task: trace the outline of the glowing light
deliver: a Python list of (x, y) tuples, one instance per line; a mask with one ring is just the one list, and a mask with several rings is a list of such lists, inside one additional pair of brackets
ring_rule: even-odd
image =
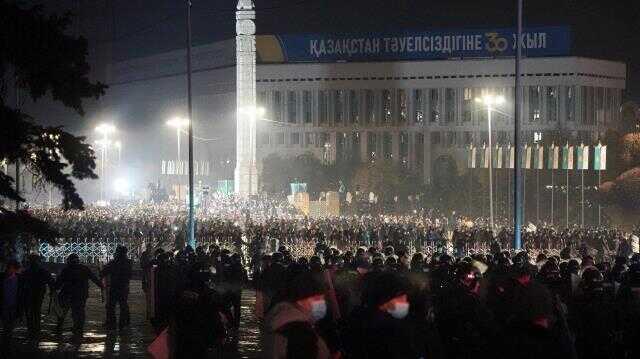
[(129, 193), (129, 189), (130, 185), (128, 180), (124, 178), (119, 178), (115, 180), (114, 184), (114, 188), (116, 192), (122, 195), (126, 195)]
[(189, 122), (189, 120), (184, 118), (179, 117), (175, 117), (165, 122), (168, 126), (180, 129), (180, 128), (188, 126)]
[(100, 133), (104, 135), (107, 135), (116, 131), (116, 127), (114, 125), (107, 123), (102, 123), (95, 128), (95, 131)]
[(499, 105), (504, 104), (505, 100), (504, 96), (500, 95), (493, 95), (487, 94), (489, 95), (483, 95), (483, 96), (479, 98), (475, 98), (475, 102), (483, 104), (488, 106), (495, 105)]

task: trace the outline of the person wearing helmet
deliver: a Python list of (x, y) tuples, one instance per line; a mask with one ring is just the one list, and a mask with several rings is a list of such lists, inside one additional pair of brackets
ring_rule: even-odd
[[(64, 267), (56, 281), (55, 287), (60, 289), (64, 301), (70, 306), (73, 323), (73, 333), (75, 342), (81, 340), (83, 335), (85, 320), (85, 310), (86, 304), (89, 294), (89, 279), (97, 286), (102, 289), (104, 287), (95, 274), (86, 266), (80, 263), (80, 260), (77, 254), (73, 253), (67, 257), (67, 265)], [(64, 322), (64, 316), (58, 323), (58, 329), (61, 329)]]

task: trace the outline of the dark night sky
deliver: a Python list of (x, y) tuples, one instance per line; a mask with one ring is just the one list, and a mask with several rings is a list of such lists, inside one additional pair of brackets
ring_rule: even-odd
[[(259, 33), (328, 32), (404, 29), (412, 29), (509, 26), (515, 26), (515, 0), (449, 1), (405, 0), (257, 0), (257, 27)], [(75, 25), (78, 32), (89, 38), (91, 47), (113, 46), (113, 58), (118, 61), (184, 47), (185, 12), (183, 0), (36, 0), (32, 3), (44, 3), (49, 11), (71, 10), (81, 15)], [(525, 25), (568, 25), (572, 27), (573, 55), (625, 61), (629, 64), (630, 76), (628, 96), (640, 100), (640, 0), (525, 0)], [(237, 0), (192, 0), (194, 45), (203, 44), (234, 36), (234, 11)]]

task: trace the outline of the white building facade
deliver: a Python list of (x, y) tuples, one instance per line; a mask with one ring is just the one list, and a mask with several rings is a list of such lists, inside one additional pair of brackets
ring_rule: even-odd
[[(435, 162), (440, 156), (448, 155), (455, 159), (460, 169), (466, 167), (466, 149), (470, 144), (481, 145), (488, 140), (486, 108), (473, 100), (485, 94), (496, 94), (505, 96), (506, 104), (492, 116), (493, 143), (508, 145), (513, 139), (514, 89), (514, 59), (481, 59), (383, 62), (262, 64), (257, 68), (257, 104), (266, 108), (267, 120), (258, 125), (258, 147), (259, 161), (269, 155), (294, 156), (308, 152), (326, 161), (354, 161), (363, 162), (387, 158), (422, 174), (427, 183), (431, 178)], [(626, 76), (626, 66), (622, 63), (577, 57), (539, 57), (524, 59), (522, 65), (523, 106), (521, 120), (524, 142), (532, 143), (535, 138), (568, 138), (578, 143), (593, 144), (603, 137), (605, 132), (618, 126)]]
[[(513, 29), (485, 29), (388, 34), (344, 34), (256, 35), (256, 104), (266, 110), (265, 121), (257, 121), (257, 168), (261, 173), (263, 159), (273, 153), (287, 158), (307, 153), (329, 162), (344, 161), (364, 162), (381, 159), (390, 159), (422, 175), (426, 183), (431, 180), (438, 159), (448, 155), (457, 162), (458, 169), (465, 169), (466, 147), (488, 142), (486, 109), (475, 103), (475, 98), (487, 93), (504, 95), (506, 102), (492, 117), (493, 142), (504, 145), (512, 142), (513, 130), (515, 66), (513, 56)], [(521, 119), (522, 142), (533, 143), (535, 132), (547, 142), (556, 138), (569, 139), (574, 143), (595, 144), (607, 130), (618, 128), (626, 80), (626, 67), (624, 63), (570, 56), (570, 31), (562, 27), (524, 29), (522, 71), (523, 106)], [(217, 139), (213, 141), (196, 141), (196, 160), (210, 160), (212, 178), (231, 179), (236, 155), (235, 131), (237, 107), (235, 41), (227, 40), (193, 48), (194, 125), (196, 136)], [(127, 116), (145, 119), (161, 131), (167, 117), (184, 112), (186, 100), (184, 50), (175, 51), (116, 63), (110, 67), (109, 90), (103, 102), (110, 109), (125, 108)], [(147, 157), (156, 164), (163, 158), (173, 158), (174, 149), (167, 131), (167, 140), (159, 141), (154, 137), (137, 139), (141, 146), (158, 146)]]

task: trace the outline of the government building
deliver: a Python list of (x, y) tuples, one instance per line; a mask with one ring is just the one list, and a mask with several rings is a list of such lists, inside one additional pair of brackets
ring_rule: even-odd
[[(466, 149), (471, 143), (480, 146), (488, 142), (487, 108), (474, 100), (487, 94), (504, 96), (506, 102), (494, 110), (491, 123), (493, 142), (506, 145), (513, 141), (514, 89), (515, 70), (513, 29), (454, 30), (409, 33), (380, 33), (325, 35), (258, 35), (256, 40), (257, 56), (257, 104), (266, 110), (257, 127), (257, 147), (259, 170), (262, 159), (273, 154), (288, 157), (309, 153), (326, 162), (391, 160), (420, 174), (429, 183), (440, 158), (451, 157), (460, 169), (466, 169)], [(573, 143), (596, 144), (606, 131), (618, 127), (626, 77), (626, 64), (617, 62), (572, 56), (570, 52), (570, 30), (565, 27), (525, 28), (523, 39), (522, 82), (523, 103), (521, 117), (522, 141), (529, 143), (569, 138)], [(212, 160), (211, 173), (219, 179), (231, 178), (234, 158), (235, 88), (235, 42), (228, 40), (194, 48), (194, 90), (195, 126), (205, 132), (201, 137), (224, 137), (228, 141), (196, 145), (196, 161), (200, 155)], [(175, 86), (184, 75), (184, 50), (116, 63), (111, 68), (110, 104), (116, 107), (123, 101), (132, 102), (138, 98), (147, 105), (137, 110), (143, 115), (161, 117), (184, 106), (183, 88)], [(173, 149), (168, 146), (159, 155), (170, 159)]]

